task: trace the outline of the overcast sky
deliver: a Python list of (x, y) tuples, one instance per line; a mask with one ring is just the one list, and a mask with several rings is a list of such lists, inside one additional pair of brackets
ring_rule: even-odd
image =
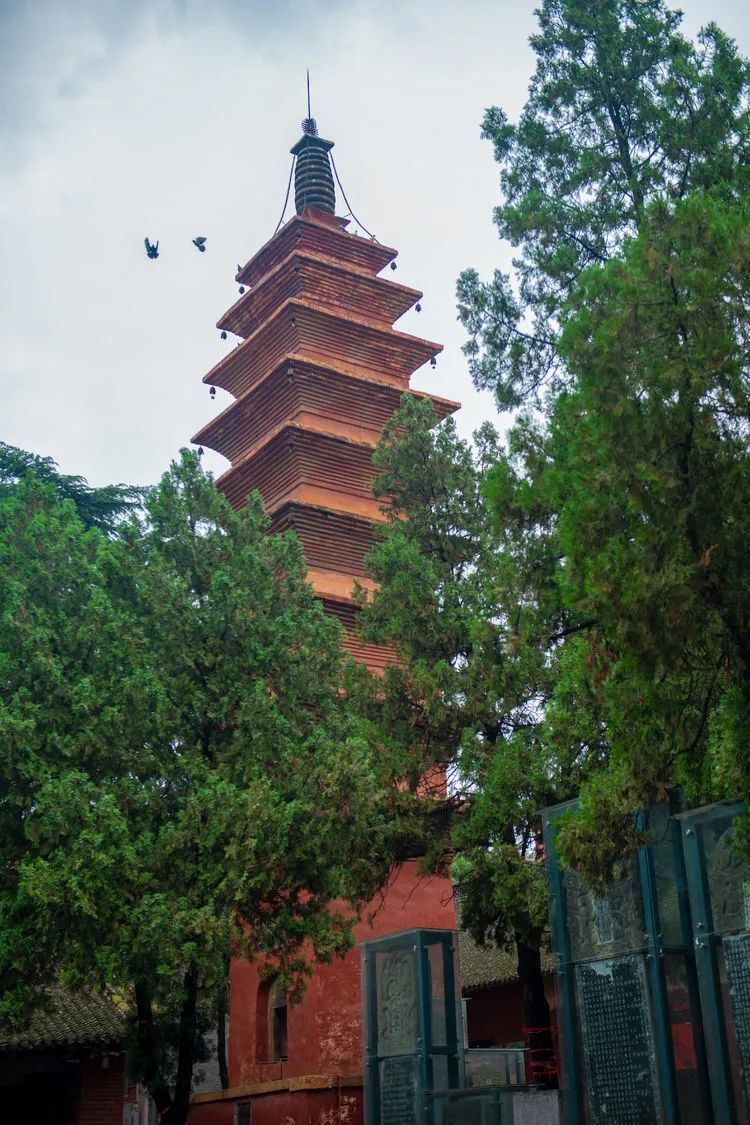
[[(306, 0), (0, 0), (0, 342), (0, 439), (55, 458), (65, 471), (85, 474), (93, 483), (155, 481), (182, 444), (230, 399), (220, 390), (212, 403), (200, 378), (232, 344), (221, 341), (214, 323), (238, 295), (233, 273), (272, 235), (281, 211), (294, 144), (305, 109), (305, 68), (312, 70), (313, 107), (322, 135), (337, 142), (334, 155), (350, 204), (371, 232), (400, 251), (397, 280), (424, 290), (423, 312), (406, 314), (399, 327), (446, 344), (436, 370), (420, 371), (414, 384), (463, 401), (459, 424), (466, 435), (494, 411), (489, 397), (473, 391), (461, 351), (463, 333), (455, 318), (454, 285), (459, 271), (472, 264), (484, 275), (509, 262), (491, 222), (492, 207), (498, 202), (497, 169), (479, 128), (485, 106), (498, 103), (515, 119), (523, 103), (533, 61), (527, 38), (536, 25), (530, 0)], [(690, 0), (682, 5), (690, 34), (711, 17), (750, 54), (750, 4), (745, 0)], [(144, 253), (143, 236), (160, 240), (161, 257), (151, 262)], [(190, 243), (194, 235), (207, 235), (207, 253), (200, 255)], [(227, 463), (213, 454), (208, 461), (219, 472)]]

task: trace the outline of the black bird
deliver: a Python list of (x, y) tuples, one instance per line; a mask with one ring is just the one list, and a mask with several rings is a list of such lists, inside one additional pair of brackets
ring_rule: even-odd
[(206, 237), (197, 237), (192, 240), (193, 245), (201, 252), (205, 252), (205, 244), (207, 240)]
[(154, 244), (150, 243), (148, 237), (145, 237), (144, 242), (148, 259), (156, 259), (159, 255), (159, 244), (158, 239)]

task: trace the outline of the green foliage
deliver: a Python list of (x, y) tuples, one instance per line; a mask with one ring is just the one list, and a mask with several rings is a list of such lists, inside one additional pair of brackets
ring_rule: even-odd
[(501, 457), (496, 433), (487, 425), (476, 436), (474, 450), (458, 438), (452, 419), (436, 426), (430, 403), (405, 396), (376, 453), (376, 494), (387, 501), (388, 521), (367, 563), (380, 588), (361, 616), (365, 638), (394, 647), (398, 660), (380, 681), (358, 669), (359, 704), (379, 734), (400, 799), (399, 811), (426, 866), (441, 869), (448, 855), (456, 856), (453, 873), (461, 888), (463, 921), (479, 940), (508, 940), (509, 935), (537, 945), (546, 919), (545, 889), (540, 869), (533, 861), (537, 809), (575, 792), (575, 769), (556, 772), (539, 737), (543, 709), (553, 681), (555, 651), (527, 644), (521, 630), (533, 628), (523, 611), (525, 577), (519, 575), (512, 552), (500, 553), (482, 483), (485, 469)]
[(500, 235), (519, 250), (514, 261), (515, 279), (498, 271), (491, 282), (482, 282), (475, 270), (466, 270), (458, 284), (459, 313), (470, 337), (465, 348), (476, 384), (494, 388), (501, 409), (530, 403), (544, 386), (557, 390), (567, 379), (557, 346), (560, 310), (586, 267), (606, 262), (640, 228), (648, 203), (660, 197), (678, 200), (695, 190), (720, 187), (724, 199), (742, 198), (750, 182), (750, 69), (733, 42), (714, 23), (706, 26), (693, 44), (679, 33), (680, 16), (659, 0), (544, 0), (539, 11), (539, 31), (530, 41), (538, 59), (527, 102), (517, 125), (511, 125), (501, 108), (486, 111), (482, 135), (491, 141), (500, 167), (503, 201), (494, 214)]
[(583, 814), (562, 840), (567, 859), (603, 879), (633, 834), (625, 822), (613, 832), (614, 810), (646, 805), (658, 795), (660, 783), (679, 781), (694, 802), (750, 794), (750, 761), (746, 748), (750, 699), (750, 584), (745, 563), (750, 522), (750, 202), (734, 203), (701, 191), (672, 206), (660, 201), (649, 208), (641, 234), (627, 245), (623, 257), (586, 273), (566, 309), (560, 352), (574, 381), (551, 405), (543, 440), (549, 463), (530, 480), (554, 514), (561, 561), (557, 583), (563, 603), (592, 622), (585, 645), (572, 658), (597, 705), (589, 711), (578, 702), (577, 722), (604, 730), (608, 769), (584, 795)]
[(365, 618), (370, 637), (395, 645), (399, 659), (373, 704), (395, 757), (411, 766), (411, 792), (419, 805), (421, 776), (451, 777), (442, 815), (423, 813), (428, 863), (453, 850), (466, 919), (477, 936), (501, 941), (509, 930), (533, 944), (545, 917), (544, 889), (533, 861), (535, 814), (544, 805), (581, 793), (581, 810), (566, 820), (559, 837), (564, 859), (599, 887), (617, 874), (638, 839), (633, 811), (659, 798), (666, 783), (680, 783), (692, 801), (750, 794), (746, 731), (750, 717), (750, 589), (746, 569), (748, 461), (748, 174), (750, 70), (729, 39), (712, 24), (692, 44), (679, 34), (680, 17), (658, 0), (544, 0), (532, 44), (538, 60), (526, 107), (514, 127), (498, 109), (487, 111), (483, 132), (494, 144), (504, 198), (495, 215), (500, 234), (517, 248), (514, 279), (498, 274), (486, 285), (470, 270), (459, 280), (459, 311), (470, 337), (466, 349), (477, 385), (494, 387), (500, 407), (519, 409), (503, 448), (485, 432), (474, 457), (449, 424), (432, 429), (427, 406), (406, 402), (381, 446), (379, 493), (393, 498), (393, 517), (370, 561), (381, 588)]
[(658, 0), (544, 0), (532, 45), (538, 59), (526, 106), (516, 126), (498, 108), (487, 111), (483, 127), (500, 165), (503, 200), (495, 215), (499, 233), (517, 248), (513, 278), (500, 274), (486, 284), (468, 270), (458, 283), (460, 316), (470, 335), (466, 350), (477, 385), (494, 387), (499, 406), (518, 410), (501, 456), (486, 476), (485, 493), (494, 514), (500, 572), (512, 576), (498, 590), (498, 616), (516, 614), (512, 664), (543, 657), (551, 673), (536, 729), (544, 767), (552, 779), (581, 782), (581, 809), (559, 832), (563, 858), (600, 886), (613, 876), (637, 840), (632, 811), (657, 799), (666, 783), (681, 783), (691, 801), (750, 794), (746, 731), (750, 717), (749, 588), (743, 558), (748, 532), (748, 226), (750, 122), (750, 68), (731, 40), (712, 23), (691, 43), (679, 33), (680, 16)]
[(25, 475), (31, 474), (39, 480), (52, 486), (60, 500), (72, 500), (85, 527), (95, 527), (107, 534), (112, 534), (123, 518), (135, 510), (142, 501), (145, 490), (136, 486), (112, 485), (96, 488), (89, 486), (84, 477), (61, 474), (52, 458), (39, 456), (0, 442), (0, 498), (9, 495)]
[[(53, 488), (27, 476), (0, 501), (0, 1006), (5, 1016), (22, 1013), (52, 979), (109, 990), (138, 1003), (136, 1053), (142, 1076), (171, 1121), (183, 1121), (203, 1005), (224, 988), (228, 955), (266, 955), (293, 995), (303, 986), (314, 959), (328, 960), (350, 946), (354, 906), (382, 885), (388, 862), (378, 783), (367, 743), (344, 705), (338, 624), (326, 615), (304, 580), (305, 566), (296, 537), (269, 534), (257, 495), (241, 512), (233, 512), (193, 455), (185, 452), (146, 498), (144, 515), (111, 540), (83, 523), (71, 501), (60, 503)], [(167, 1086), (177, 1068), (177, 1092), (172, 1106)]]

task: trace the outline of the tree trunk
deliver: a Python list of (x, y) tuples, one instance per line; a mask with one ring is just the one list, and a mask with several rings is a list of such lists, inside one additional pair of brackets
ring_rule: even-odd
[(172, 1106), (172, 1098), (168, 1087), (163, 1079), (153, 1023), (153, 1016), (150, 992), (145, 982), (136, 982), (135, 991), (137, 1018), (137, 1026), (136, 1039), (142, 1066), (141, 1081), (153, 1099), (157, 1110), (157, 1117), (160, 1122), (164, 1121)]
[(150, 992), (147, 985), (142, 982), (136, 984), (135, 989), (138, 1023), (137, 1040), (142, 1062), (141, 1080), (156, 1104), (158, 1125), (186, 1125), (190, 1108), (189, 1104), (195, 1051), (198, 978), (197, 969), (191, 968), (185, 974), (183, 982), (185, 994), (180, 1015), (177, 1049), (177, 1070), (174, 1097), (165, 1082), (153, 1024), (153, 1016)]
[(518, 974), (521, 987), (524, 1016), (528, 1045), (530, 1052), (527, 1065), (527, 1081), (540, 1080), (548, 1088), (557, 1088), (557, 1079), (553, 1070), (555, 1060), (552, 1037), (550, 1009), (546, 998), (539, 950), (527, 945), (516, 934), (515, 938), (518, 961)]
[(229, 1089), (229, 1078), (227, 1062), (226, 1024), (228, 1003), (230, 963), (229, 958), (225, 958), (225, 976), (220, 988), (217, 1004), (217, 1051), (219, 1074), (222, 1089)]
[(180, 1018), (178, 1034), (177, 1069), (174, 1098), (170, 1112), (164, 1120), (164, 1125), (186, 1125), (190, 1108), (190, 1098), (195, 1052), (196, 1030), (196, 1014), (198, 983), (198, 973), (196, 968), (192, 967), (185, 973), (183, 984), (185, 993)]

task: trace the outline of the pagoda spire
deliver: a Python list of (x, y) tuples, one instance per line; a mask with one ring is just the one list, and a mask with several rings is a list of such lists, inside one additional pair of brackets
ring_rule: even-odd
[(303, 135), (290, 151), (296, 157), (294, 182), (295, 186), (295, 210), (298, 215), (303, 215), (308, 207), (313, 207), (330, 215), (335, 215), (335, 188), (329, 153), (335, 143), (323, 139), (318, 134), (318, 126), (311, 114), (309, 70), (307, 70), (307, 116), (301, 123)]

